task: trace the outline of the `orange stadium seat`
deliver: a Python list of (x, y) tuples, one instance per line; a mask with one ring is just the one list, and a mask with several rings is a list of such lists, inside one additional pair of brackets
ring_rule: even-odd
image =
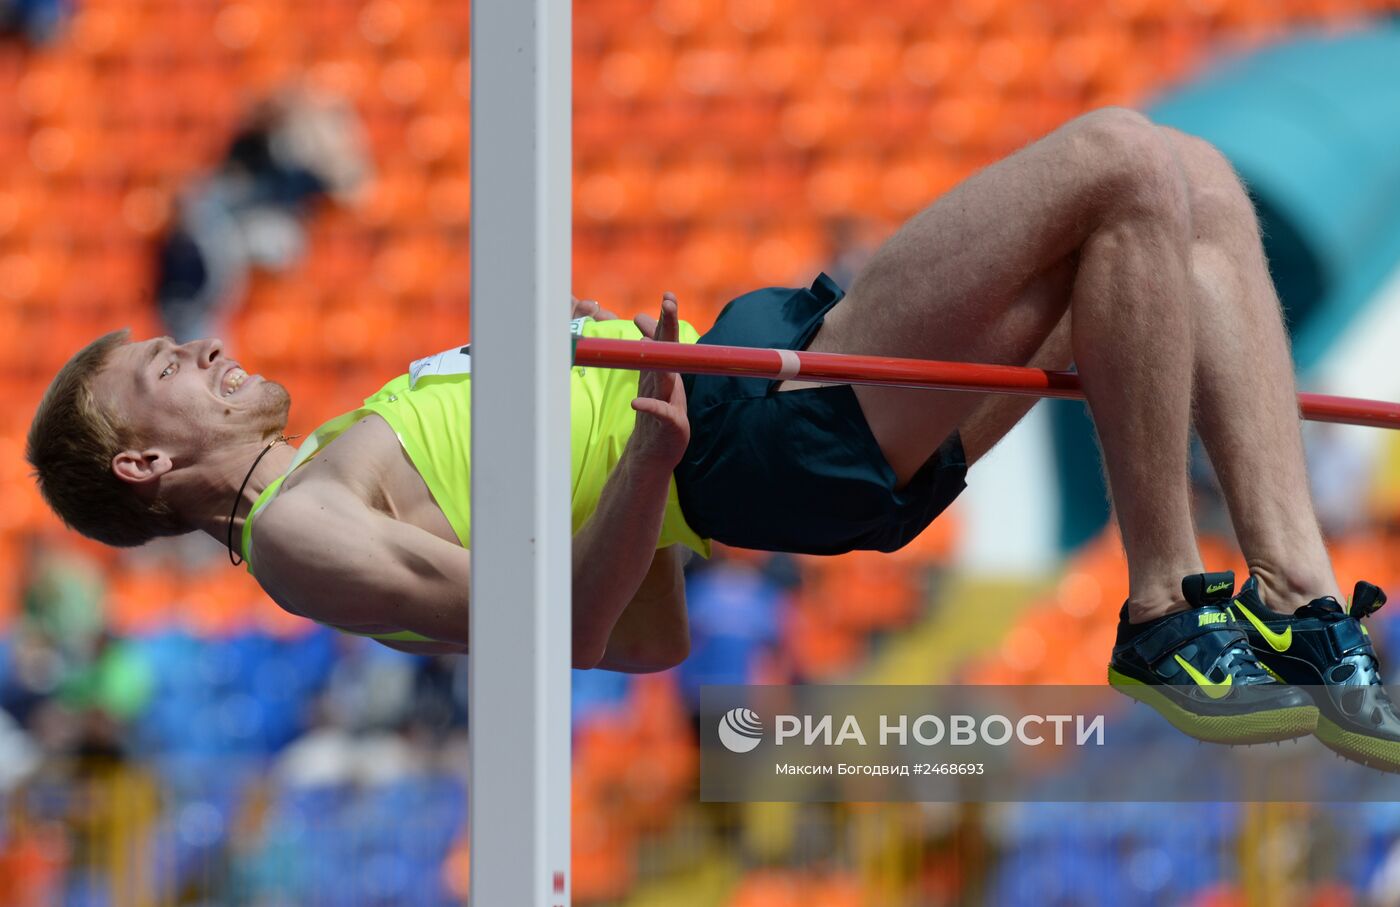
[(632, 884), (635, 873), (631, 838), (622, 836), (608, 812), (576, 791), (574, 792), (571, 861), (573, 898), (580, 903), (614, 901), (626, 894)]
[(1357, 580), (1364, 580), (1379, 585), (1383, 588), (1395, 588), (1396, 569), (1392, 567), (1391, 546), (1383, 536), (1372, 531), (1334, 540), (1329, 546), (1333, 567), (1343, 595), (1350, 597)]
[(751, 0), (751, 2), (731, 2), (727, 4), (727, 15), (729, 23), (739, 32), (746, 36), (760, 37), (771, 32), (780, 23), (791, 19), (802, 8), (798, 0)]
[(436, 17), (435, 4), (418, 0), (376, 0), (362, 7), (358, 17), (359, 33), (371, 44), (384, 47), (393, 47), (410, 51), (416, 48), (431, 49), (435, 43), (432, 36), (443, 31)]
[(576, 204), (582, 213), (597, 222), (631, 221), (650, 209), (653, 184), (653, 162), (632, 158), (614, 158), (590, 173), (580, 174), (576, 186)]
[(800, 676), (811, 681), (831, 680), (852, 668), (866, 651), (865, 640), (857, 633), (831, 620), (821, 607), (811, 602), (799, 592), (795, 605), (786, 616), (783, 631), (783, 645)]
[(995, 90), (1006, 92), (1019, 92), (1034, 88), (1052, 48), (1051, 38), (1047, 33), (1034, 31), (1016, 31), (990, 37), (981, 43), (974, 58), (974, 65), (978, 78)]
[(736, 886), (727, 902), (727, 907), (806, 907), (811, 903), (805, 896), (804, 887), (795, 873), (772, 870), (757, 870), (749, 872)]
[(891, 83), (898, 74), (901, 48), (898, 38), (887, 29), (878, 27), (863, 30), (863, 34), (840, 40), (828, 46), (823, 56), (822, 75), (827, 82), (846, 92), (859, 94), (883, 88)]
[(825, 159), (814, 167), (808, 181), (806, 200), (814, 210), (827, 217), (851, 216), (862, 210), (878, 185), (877, 163), (873, 158), (866, 156), (833, 156)]
[(860, 879), (852, 873), (840, 872), (833, 872), (806, 878), (805, 883), (807, 897), (803, 901), (811, 907), (867, 907), (873, 903)]
[(856, 118), (857, 103), (851, 96), (824, 86), (809, 89), (785, 104), (778, 123), (778, 131), (781, 138), (789, 144), (800, 149), (835, 146), (842, 144)]
[(658, 0), (652, 7), (651, 17), (654, 24), (662, 33), (677, 37), (684, 38), (701, 29), (706, 21), (713, 21), (721, 13), (719, 0)]
[(832, 251), (820, 227), (803, 223), (791, 223), (786, 225), (765, 230), (751, 241), (748, 269), (735, 274), (752, 274), (752, 281), (758, 285), (805, 285), (828, 263)]
[(896, 560), (924, 570), (949, 563), (960, 532), (959, 509), (954, 506), (939, 516), (918, 536), (903, 548), (889, 556)]
[(808, 570), (815, 575), (812, 587), (804, 596), (827, 617), (849, 629), (861, 632), (899, 627), (908, 624), (919, 608), (922, 590), (922, 575), (908, 564), (879, 552), (857, 551), (823, 565), (818, 561), (808, 561)]
[(22, 566), (19, 559), (18, 544), (19, 533), (15, 531), (0, 531), (0, 633), (9, 633), (20, 611), (18, 580)]
[(757, 91), (777, 95), (787, 94), (812, 78), (813, 73), (819, 72), (824, 64), (821, 48), (803, 37), (775, 37), (758, 45), (747, 59), (747, 84)]
[(640, 39), (616, 45), (601, 58), (598, 70), (598, 83), (602, 90), (614, 98), (625, 101), (636, 101), (659, 97), (670, 88), (674, 58), (664, 46), (660, 46), (648, 36), (646, 40)]
[(681, 51), (675, 60), (674, 79), (676, 87), (686, 93), (706, 97), (731, 94), (741, 83), (743, 63), (743, 56), (739, 49), (724, 43), (716, 44), (693, 45)]
[(685, 273), (699, 282), (712, 284), (739, 274), (748, 275), (749, 268), (750, 238), (746, 231), (736, 228), (703, 228), (692, 231), (679, 251), (678, 264)]
[(106, 605), (106, 613), (115, 630), (125, 635), (143, 634), (159, 630), (169, 619), (169, 608), (176, 594), (175, 576), (161, 567), (134, 566), (109, 575)]

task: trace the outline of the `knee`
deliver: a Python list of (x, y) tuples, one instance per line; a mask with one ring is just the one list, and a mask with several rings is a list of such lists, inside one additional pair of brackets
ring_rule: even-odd
[(1216, 241), (1241, 236), (1257, 238), (1259, 233), (1257, 213), (1246, 189), (1232, 165), (1222, 152), (1206, 140), (1165, 127), (1161, 128), (1181, 160), (1187, 181), (1193, 228), (1197, 238), (1207, 241)]
[(1128, 217), (1158, 221), (1184, 227), (1190, 216), (1188, 189), (1182, 166), (1163, 132), (1145, 116), (1131, 109), (1110, 107), (1093, 111), (1067, 124), (1074, 163), (1089, 170), (1094, 206), (1106, 219)]

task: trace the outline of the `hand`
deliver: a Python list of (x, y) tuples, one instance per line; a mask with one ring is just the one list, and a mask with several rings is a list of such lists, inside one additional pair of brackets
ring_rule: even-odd
[[(684, 453), (690, 438), (684, 387), (678, 373), (666, 371), (642, 371), (639, 377), (638, 397), (631, 402), (637, 414), (636, 425), (629, 444), (643, 456), (665, 464), (667, 469), (673, 469)], [(650, 342), (679, 342), (678, 304), (675, 296), (668, 292), (663, 297), (660, 321), (644, 314), (636, 316), (634, 323)]]
[(612, 311), (603, 309), (596, 300), (580, 300), (576, 297), (571, 295), (572, 307), (571, 318), (590, 317), (597, 321), (616, 320), (619, 316)]

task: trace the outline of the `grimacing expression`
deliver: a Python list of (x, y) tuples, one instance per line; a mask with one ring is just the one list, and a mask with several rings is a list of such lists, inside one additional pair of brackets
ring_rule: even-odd
[(281, 384), (245, 372), (238, 362), (224, 355), (222, 341), (210, 338), (177, 344), (168, 336), (126, 344), (116, 349), (93, 384), (93, 390), (119, 423), (129, 427), (143, 446), (164, 448), (174, 458), (188, 458), (219, 443), (254, 441), (285, 428), (291, 397)]

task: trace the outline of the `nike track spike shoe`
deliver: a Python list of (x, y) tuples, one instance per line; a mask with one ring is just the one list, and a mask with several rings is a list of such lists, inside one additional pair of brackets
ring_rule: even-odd
[(1378, 610), (1387, 601), (1383, 591), (1370, 583), (1358, 581), (1348, 610), (1330, 596), (1314, 600), (1291, 614), (1278, 613), (1265, 606), (1259, 594), (1257, 578), (1251, 577), (1241, 589), (1232, 606), (1259, 660), (1282, 681), (1306, 688), (1321, 710), (1315, 734), (1324, 744), (1344, 757), (1375, 768), (1400, 773), (1400, 718), (1383, 685), (1377, 656), (1361, 619)]
[(1189, 609), (1140, 624), (1129, 624), (1125, 602), (1108, 671), (1109, 682), (1121, 692), (1151, 706), (1182, 732), (1203, 741), (1231, 744), (1261, 743), (1299, 737), (1315, 731), (1319, 711), (1305, 691), (1278, 681), (1262, 667), (1229, 609), (1235, 581), (1232, 571), (1187, 576), (1181, 584)]

